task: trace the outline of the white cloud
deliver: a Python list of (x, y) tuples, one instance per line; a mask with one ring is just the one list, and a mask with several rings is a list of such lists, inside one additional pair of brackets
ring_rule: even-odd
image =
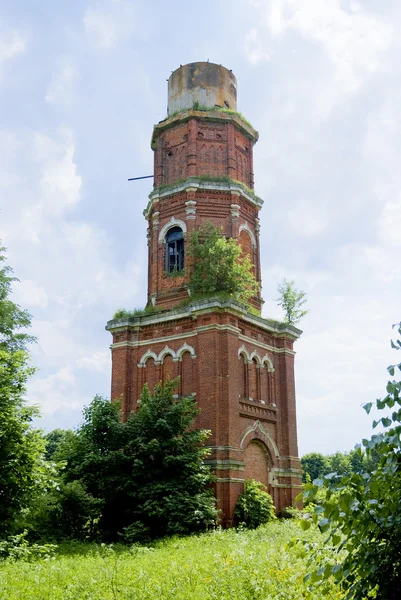
[(1, 82), (3, 68), (6, 62), (14, 58), (25, 51), (26, 47), (26, 40), (21, 33), (15, 30), (7, 29), (0, 21), (0, 80)]
[(263, 48), (263, 43), (261, 39), (259, 31), (256, 29), (252, 29), (245, 35), (244, 49), (249, 61), (253, 64), (257, 64), (263, 60), (269, 60), (270, 56), (268, 52)]
[(45, 99), (49, 104), (66, 107), (71, 103), (73, 92), (73, 85), (76, 78), (76, 69), (68, 58), (59, 59), (56, 70), (47, 88)]
[(399, 196), (398, 199), (394, 201), (390, 201), (385, 204), (380, 220), (379, 226), (380, 228), (380, 236), (383, 242), (387, 242), (394, 246), (401, 246), (401, 199)]
[(70, 366), (64, 366), (52, 374), (45, 377), (36, 377), (29, 383), (29, 403), (39, 405), (44, 416), (50, 415), (61, 408), (65, 408), (72, 410), (83, 407), (84, 401), (77, 392), (76, 386), (77, 380)]
[(103, 352), (99, 351), (90, 356), (82, 357), (76, 361), (77, 367), (91, 371), (102, 371), (110, 369), (110, 352)]
[[(32, 331), (38, 341), (32, 348), (32, 362), (42, 368), (28, 386), (28, 400), (32, 403), (40, 403), (47, 417), (61, 413), (68, 419), (93, 397), (95, 391), (108, 394), (110, 375), (109, 333), (104, 332), (104, 325), (119, 306), (134, 306), (143, 292), (142, 278), (144, 274), (146, 248), (139, 249), (135, 261), (123, 260), (117, 263), (109, 237), (90, 215), (88, 220), (78, 216), (77, 210), (82, 200), (81, 191), (83, 179), (75, 159), (75, 141), (71, 130), (65, 129), (52, 136), (40, 132), (15, 135), (0, 131), (0, 139), (5, 143), (0, 148), (0, 205), (1, 211), (0, 236), (9, 249), (9, 262), (22, 282), (14, 286), (15, 299), (33, 314)], [(96, 374), (98, 390), (82, 390), (89, 373)]]
[(135, 12), (132, 4), (123, 0), (107, 0), (104, 2), (98, 3), (94, 6), (88, 8), (84, 13), (83, 22), (85, 31), (89, 39), (96, 49), (108, 50), (116, 46), (119, 42), (132, 36), (135, 29)]
[(38, 307), (45, 308), (48, 304), (48, 296), (43, 287), (38, 285), (35, 281), (27, 279), (15, 282), (13, 288), (15, 301), (22, 306), (30, 310), (31, 307)]
[(35, 134), (33, 141), (33, 158), (41, 163), (41, 174), (40, 178), (41, 198), (41, 206), (51, 213), (55, 215), (63, 213), (65, 209), (78, 203), (80, 199), (80, 191), (82, 183), (82, 179), (77, 172), (77, 167), (74, 161), (74, 152), (75, 150), (71, 131), (65, 129), (62, 133), (62, 142), (56, 142), (41, 134)]
[[(332, 68), (331, 78), (326, 72), (322, 80), (323, 86), (318, 91), (315, 101), (317, 109), (324, 118), (336, 104), (345, 96), (355, 93), (369, 76), (383, 67), (384, 57), (393, 40), (394, 30), (390, 21), (361, 10), (361, 6), (353, 1), (348, 9), (341, 0), (332, 0), (325, 2), (318, 0), (273, 0), (269, 3), (251, 4), (260, 14), (263, 25), (258, 28), (253, 28), (246, 36), (245, 52), (250, 62), (255, 63), (286, 33), (294, 32), (302, 36), (304, 40), (322, 47)], [(295, 52), (293, 59), (300, 62), (301, 71), (307, 71), (308, 67), (300, 61), (299, 57)], [(256, 44), (250, 44), (249, 39), (256, 40)]]

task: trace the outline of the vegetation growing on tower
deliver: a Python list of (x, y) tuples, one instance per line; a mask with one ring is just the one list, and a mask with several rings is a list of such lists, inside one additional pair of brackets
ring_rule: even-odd
[(192, 294), (199, 294), (212, 295), (219, 292), (225, 293), (237, 300), (247, 303), (251, 297), (256, 295), (261, 288), (255, 278), (252, 264), (248, 255), (243, 255), (243, 250), (239, 242), (232, 238), (226, 239), (223, 232), (209, 222), (204, 222), (199, 229), (191, 234), (189, 246), (188, 255), (193, 258), (193, 262), (189, 285)]

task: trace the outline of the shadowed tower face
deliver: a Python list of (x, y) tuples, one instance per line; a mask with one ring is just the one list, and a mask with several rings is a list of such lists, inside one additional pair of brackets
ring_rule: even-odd
[(262, 481), (268, 488), (278, 509), (291, 505), (301, 486), (301, 474), (297, 446), (293, 343), (302, 333), (294, 327), (258, 317), (263, 302), (259, 294), (249, 300), (253, 310), (231, 299), (207, 298), (191, 302), (188, 285), (191, 264), (186, 252), (190, 234), (208, 221), (223, 230), (226, 237), (236, 239), (253, 262), (255, 278), (260, 284), (259, 213), (263, 202), (254, 192), (253, 149), (259, 135), (237, 111), (237, 84), (233, 73), (220, 65), (201, 62), (186, 65), (173, 72), (168, 82), (168, 116), (154, 127), (151, 144), (154, 155), (154, 186), (144, 213), (148, 223), (148, 306), (152, 312), (135, 318), (109, 321), (106, 328), (113, 334), (112, 355), (112, 399), (121, 398), (125, 415), (135, 408), (143, 386), (180, 376), (179, 394), (193, 395), (200, 409), (197, 425), (212, 432), (208, 442), (211, 449), (210, 463), (216, 474), (216, 492), (225, 525), (231, 525), (236, 501), (247, 477)]

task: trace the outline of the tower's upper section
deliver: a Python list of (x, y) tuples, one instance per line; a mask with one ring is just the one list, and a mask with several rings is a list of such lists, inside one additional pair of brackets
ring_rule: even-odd
[(237, 111), (237, 95), (236, 78), (231, 71), (220, 65), (207, 62), (195, 62), (180, 67), (173, 72), (168, 81), (168, 114), (170, 115), (178, 111), (192, 108), (197, 105), (210, 108), (217, 107)]
[[(251, 125), (236, 109), (236, 80), (231, 71), (219, 65), (205, 62), (184, 65), (172, 73), (168, 81), (169, 99), (168, 116), (154, 127), (151, 145), (154, 152), (154, 189), (151, 193), (145, 215), (149, 223), (149, 260), (148, 303), (160, 308), (171, 308), (188, 299), (190, 291), (191, 257), (187, 246), (192, 232), (197, 231), (206, 221), (223, 230), (226, 237), (237, 240), (253, 264), (256, 280), (260, 283), (259, 240), (259, 223), (258, 214), (263, 202), (253, 191), (253, 147), (259, 136)], [(258, 311), (261, 306), (262, 300), (259, 294), (249, 301)]]
[(224, 178), (240, 182), (253, 190), (253, 147), (258, 138), (258, 134), (244, 117), (236, 111), (236, 79), (231, 71), (222, 66), (206, 62), (197, 62), (183, 66), (173, 72), (168, 81), (168, 116), (154, 127), (151, 146), (154, 152), (154, 186), (169, 185), (189, 177), (204, 177)]

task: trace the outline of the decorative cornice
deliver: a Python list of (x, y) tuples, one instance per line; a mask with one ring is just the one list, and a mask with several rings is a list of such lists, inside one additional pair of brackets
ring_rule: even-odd
[(201, 111), (194, 109), (187, 109), (172, 115), (161, 121), (156, 125), (154, 127), (151, 144), (152, 149), (154, 149), (154, 145), (157, 138), (163, 130), (170, 128), (181, 122), (185, 122), (192, 118), (203, 119), (213, 121), (228, 122), (226, 121), (232, 122), (244, 132), (254, 143), (258, 140), (259, 136), (258, 132), (253, 128), (251, 124), (247, 122), (238, 114), (216, 110)]
[(210, 191), (234, 193), (246, 199), (259, 210), (263, 204), (263, 200), (251, 191), (242, 182), (229, 179), (221, 181), (210, 179), (205, 180), (200, 177), (188, 177), (185, 181), (180, 180), (167, 186), (160, 186), (152, 191), (149, 195), (149, 202), (143, 214), (148, 219), (153, 207), (153, 204), (163, 198), (175, 194), (183, 192), (202, 190)]
[[(286, 323), (266, 319), (249, 313), (245, 305), (233, 299), (207, 298), (207, 299), (197, 300), (186, 306), (166, 311), (129, 318), (109, 320), (105, 328), (108, 331), (115, 332), (119, 330), (123, 331), (127, 329), (138, 329), (143, 326), (158, 324), (190, 317), (194, 318), (198, 315), (213, 312), (216, 310), (226, 310), (235, 314), (244, 321), (262, 328), (266, 331), (274, 334), (279, 337), (287, 337), (293, 340), (298, 339), (303, 331), (294, 326)], [(278, 349), (248, 337), (240, 334), (240, 339), (251, 342), (263, 348), (274, 351), (285, 351), (293, 353), (290, 349)]]

